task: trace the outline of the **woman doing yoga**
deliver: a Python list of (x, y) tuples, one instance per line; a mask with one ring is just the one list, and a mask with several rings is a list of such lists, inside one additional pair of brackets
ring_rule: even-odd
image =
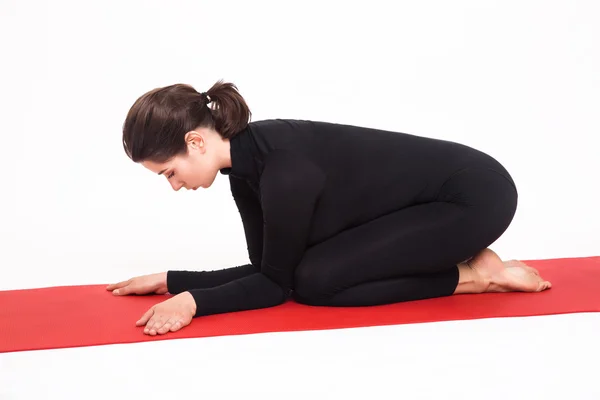
[(317, 121), (279, 119), (250, 122), (251, 112), (234, 84), (219, 81), (205, 93), (183, 83), (155, 89), (141, 96), (130, 109), (123, 127), (123, 144), (128, 157), (154, 173), (165, 177), (174, 190), (209, 188), (219, 173), (228, 177), (233, 198), (241, 216), (250, 263), (215, 271), (169, 271), (129, 279), (106, 287), (116, 295), (167, 293), (175, 295), (153, 306), (135, 323), (151, 336), (180, 330), (196, 317), (277, 306), (290, 299), (306, 305), (342, 307), (371, 306), (468, 293), (521, 291), (538, 292), (552, 287), (536, 270), (515, 259), (504, 261), (488, 247), (506, 231), (516, 211), (518, 195), (514, 181), (506, 169), (491, 156), (463, 144), (404, 133)]

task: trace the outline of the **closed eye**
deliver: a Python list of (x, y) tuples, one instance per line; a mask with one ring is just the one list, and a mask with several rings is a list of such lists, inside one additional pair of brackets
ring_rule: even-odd
[(173, 172), (172, 172), (166, 177), (169, 179), (173, 177), (175, 173)]

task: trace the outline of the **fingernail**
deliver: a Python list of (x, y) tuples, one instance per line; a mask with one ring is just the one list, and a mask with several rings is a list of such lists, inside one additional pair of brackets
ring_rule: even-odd
[(119, 295), (117, 294), (119, 294), (119, 290), (117, 289), (116, 288), (113, 292), (113, 294)]

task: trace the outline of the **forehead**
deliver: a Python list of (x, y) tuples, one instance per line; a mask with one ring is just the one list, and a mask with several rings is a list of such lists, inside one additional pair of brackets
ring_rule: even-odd
[(150, 161), (145, 161), (141, 162), (142, 165), (149, 170), (157, 174), (163, 173), (166, 170), (173, 167), (174, 165), (174, 160), (170, 160), (170, 161), (163, 163), (157, 163)]

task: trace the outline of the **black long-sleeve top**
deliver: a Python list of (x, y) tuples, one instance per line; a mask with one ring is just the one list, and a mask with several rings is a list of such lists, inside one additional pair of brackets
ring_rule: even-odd
[(214, 271), (167, 271), (167, 289), (173, 295), (188, 290), (196, 301), (196, 316), (272, 307), (286, 302), (294, 289), (294, 273), (306, 249), (342, 231), (410, 205), (434, 201), (443, 184), (453, 173), (470, 166), (488, 167), (508, 175), (507, 171), (491, 156), (462, 144), (404, 133), (324, 122), (279, 119), (253, 122), (230, 140), (231, 167), (219, 171), (229, 177), (232, 195), (241, 216), (250, 260), (250, 264)]

